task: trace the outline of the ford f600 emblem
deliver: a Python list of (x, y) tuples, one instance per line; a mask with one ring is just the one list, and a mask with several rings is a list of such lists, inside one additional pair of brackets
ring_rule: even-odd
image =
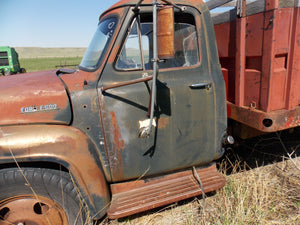
[(50, 104), (46, 105), (34, 106), (25, 107), (21, 108), (21, 113), (25, 114), (26, 113), (44, 112), (56, 110), (58, 110), (58, 108), (57, 104)]

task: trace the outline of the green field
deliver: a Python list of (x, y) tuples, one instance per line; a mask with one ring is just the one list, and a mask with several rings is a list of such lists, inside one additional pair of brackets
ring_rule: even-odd
[(26, 72), (31, 72), (49, 70), (53, 70), (58, 69), (62, 67), (72, 68), (76, 68), (76, 66), (80, 64), (82, 58), (87, 48), (50, 48), (28, 47), (16, 47), (16, 52), (17, 50), (19, 56), (19, 60), (21, 67), (26, 69)]
[(21, 67), (26, 69), (26, 72), (33, 72), (38, 71), (49, 70), (58, 69), (62, 67), (73, 68), (75, 68), (80, 64), (82, 57), (65, 57), (61, 58), (57, 57), (52, 57), (54, 58), (21, 58), (19, 59), (21, 66)]
[(28, 58), (53, 58), (57, 57), (61, 58), (70, 57), (81, 57), (85, 54), (86, 48), (49, 48), (29, 47), (15, 47), (16, 51), (18, 52), (19, 58), (19, 59)]

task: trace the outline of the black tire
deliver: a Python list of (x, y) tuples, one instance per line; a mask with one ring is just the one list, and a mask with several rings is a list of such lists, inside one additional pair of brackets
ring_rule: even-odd
[[(76, 189), (73, 184), (68, 172), (54, 170), (41, 168), (33, 168), (23, 167), (22, 172), (17, 168), (0, 169), (0, 224), (2, 224), (9, 215), (9, 211), (18, 211), (14, 209), (14, 205), (17, 205), (17, 208), (22, 205), (22, 207), (27, 206), (27, 204), (20, 204), (17, 202), (21, 199), (30, 205), (35, 202), (34, 206), (38, 207), (46, 205), (50, 202), (49, 206), (60, 213), (61, 211), (67, 219), (67, 220), (59, 224), (66, 224), (66, 222), (70, 225), (76, 225), (89, 224), (86, 220), (87, 210), (79, 196)], [(26, 212), (32, 213), (33, 215), (38, 214), (43, 214), (42, 209), (37, 210), (32, 207), (26, 207), (28, 208)], [(30, 225), (32, 222), (29, 216), (24, 215), (21, 223), (26, 224), (28, 220)], [(43, 224), (38, 221), (37, 217), (33, 220), (38, 224)], [(20, 220), (19, 217), (17, 221), (12, 221), (17, 224), (18, 224)], [(45, 204), (40, 199), (45, 200)], [(18, 217), (16, 215), (13, 219)], [(19, 214), (22, 214), (21, 210)], [(13, 202), (12, 204), (8, 202)]]
[(26, 73), (26, 69), (24, 68), (20, 68), (20, 73)]

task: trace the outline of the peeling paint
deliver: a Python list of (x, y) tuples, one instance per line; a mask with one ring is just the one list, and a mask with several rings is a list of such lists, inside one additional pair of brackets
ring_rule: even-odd
[(293, 127), (300, 126), (300, 116), (298, 116), (294, 117), (286, 118), (286, 123), (285, 127), (288, 128)]
[(120, 127), (118, 126), (116, 116), (114, 112), (110, 112), (111, 118), (114, 137), (114, 142), (116, 147), (120, 152), (120, 150), (125, 148), (125, 145), (124, 140), (121, 139)]
[(167, 117), (163, 118), (159, 118), (158, 123), (158, 128), (161, 129), (166, 128), (169, 124), (169, 118)]
[(90, 150), (91, 150), (92, 146), (89, 139), (81, 132), (77, 129), (71, 127), (55, 125), (28, 125), (26, 126), (9, 126), (0, 128), (0, 159), (1, 163), (13, 163), (15, 159), (19, 162), (45, 161), (57, 163), (61, 164), (68, 168), (82, 193), (91, 210), (95, 210), (91, 213), (93, 214), (103, 207), (98, 199), (102, 199), (107, 204), (109, 200), (109, 194), (106, 182), (101, 166)]

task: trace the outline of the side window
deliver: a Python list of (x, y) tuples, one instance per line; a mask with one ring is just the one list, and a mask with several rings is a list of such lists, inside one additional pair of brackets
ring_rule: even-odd
[[(149, 14), (141, 15), (140, 25), (137, 20), (134, 20), (131, 30), (126, 40), (119, 57), (116, 66), (117, 69), (122, 70), (134, 69), (135, 70), (152, 70), (153, 46), (152, 42), (153, 40), (153, 32), (152, 15)], [(175, 14), (175, 53), (174, 57), (170, 59), (166, 59), (159, 63), (159, 68), (166, 68), (187, 67), (192, 66), (198, 63), (200, 59), (196, 28), (194, 17), (190, 14), (184, 13)]]
[(141, 44), (140, 43), (138, 24), (136, 20), (135, 20), (131, 28), (131, 30), (128, 36), (127, 37), (125, 44), (122, 49), (121, 53), (117, 62), (116, 67), (118, 69), (125, 69), (123, 70), (132, 69), (136, 70), (138, 69), (142, 69), (142, 57), (140, 49)]
[(143, 42), (142, 46), (143, 50), (143, 59), (145, 70), (149, 70), (152, 69), (152, 60), (151, 60), (153, 57), (153, 26), (152, 21), (150, 22), (142, 22), (141, 25), (142, 43)]
[(174, 32), (175, 40), (175, 54), (173, 58), (164, 60), (164, 61), (159, 64), (160, 69), (161, 68), (187, 67), (192, 66), (198, 63), (199, 61), (199, 54), (197, 38), (196, 30), (196, 26), (193, 24), (188, 23), (188, 21), (181, 21), (181, 20), (180, 16), (179, 19), (177, 16), (177, 20), (175, 24), (175, 34)]
[[(179, 27), (178, 28), (177, 30), (175, 25), (175, 43), (177, 39), (180, 43), (180, 47), (177, 47), (178, 48), (174, 50), (181, 57), (179, 58), (184, 58), (182, 66), (184, 67), (187, 66), (191, 66), (197, 64), (199, 61), (199, 54), (197, 38), (196, 29), (195, 25), (187, 24), (175, 24)], [(182, 47), (182, 52), (181, 49), (181, 45)], [(182, 54), (184, 55), (182, 57), (181, 54)], [(175, 45), (176, 46), (176, 42)]]

